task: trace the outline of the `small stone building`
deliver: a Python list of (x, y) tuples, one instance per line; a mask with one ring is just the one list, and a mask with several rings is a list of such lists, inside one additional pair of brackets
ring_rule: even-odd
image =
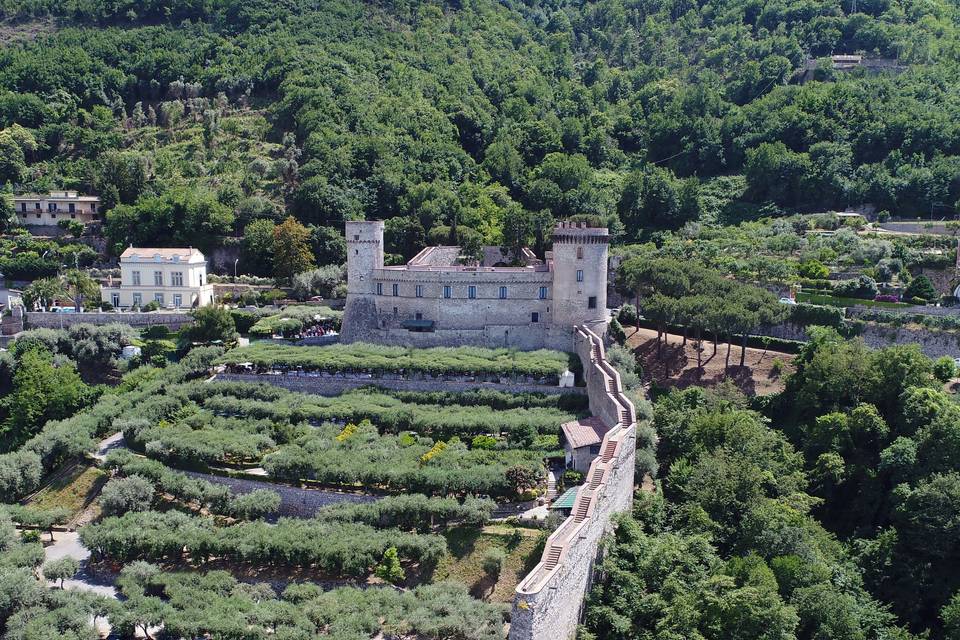
[(592, 461), (600, 452), (601, 444), (608, 428), (602, 419), (594, 416), (565, 423), (561, 426), (561, 433), (560, 440), (564, 450), (566, 467), (583, 473), (587, 472)]
[(561, 222), (553, 231), (553, 247), (541, 260), (526, 248), (518, 260), (505, 255), (497, 248), (485, 248), (481, 264), (470, 264), (458, 247), (427, 247), (405, 265), (384, 266), (383, 222), (346, 222), (348, 288), (341, 340), (345, 342), (361, 341), (422, 347), (471, 345), (529, 350), (544, 348), (572, 351), (574, 326), (584, 325), (602, 336), (608, 324), (607, 291), (608, 229)]

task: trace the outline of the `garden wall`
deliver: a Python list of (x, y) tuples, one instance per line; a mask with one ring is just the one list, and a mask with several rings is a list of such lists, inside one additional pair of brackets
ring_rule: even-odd
[(255, 383), (266, 383), (293, 391), (333, 397), (364, 386), (375, 386), (398, 391), (441, 392), (461, 392), (476, 389), (487, 389), (512, 393), (525, 393), (529, 392), (549, 394), (584, 393), (584, 389), (575, 387), (563, 388), (553, 385), (540, 385), (534, 384), (478, 382), (434, 379), (430, 380), (406, 380), (394, 378), (344, 377), (322, 376), (270, 375), (220, 373), (216, 375), (216, 380)]
[(173, 329), (178, 329), (193, 322), (192, 317), (187, 313), (170, 313), (166, 312), (152, 313), (124, 313), (102, 312), (64, 313), (38, 312), (26, 312), (25, 317), (25, 328), (59, 328), (79, 324), (103, 325), (117, 323), (138, 327), (157, 325), (163, 325)]
[(613, 515), (630, 509), (633, 496), (636, 441), (636, 414), (633, 405), (623, 394), (619, 375), (606, 360), (602, 340), (588, 329), (578, 328), (575, 335), (576, 350), (583, 363), (591, 410), (611, 427), (601, 443), (601, 453), (592, 463), (577, 497), (571, 516), (548, 538), (541, 561), (516, 588), (511, 621), (509, 640), (569, 640), (575, 635), (586, 593), (590, 587), (602, 537), (611, 529)]

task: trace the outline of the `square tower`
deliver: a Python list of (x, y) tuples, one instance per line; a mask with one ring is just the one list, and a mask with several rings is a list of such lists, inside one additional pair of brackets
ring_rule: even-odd
[(607, 228), (592, 228), (583, 223), (560, 222), (555, 228), (553, 234), (553, 325), (567, 329), (577, 325), (585, 324), (603, 334), (607, 320), (607, 282), (609, 235)]
[(351, 294), (358, 295), (373, 295), (373, 270), (382, 269), (384, 262), (384, 249), (383, 245), (384, 223), (380, 221), (347, 221), (345, 225), (345, 237), (347, 249), (347, 284), (348, 298)]

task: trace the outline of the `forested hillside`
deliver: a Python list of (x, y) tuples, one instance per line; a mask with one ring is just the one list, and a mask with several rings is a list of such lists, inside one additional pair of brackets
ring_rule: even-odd
[[(817, 210), (869, 202), (899, 215), (951, 208), (960, 195), (956, 7), (945, 2), (751, 0), (567, 2), (464, 0), (457, 2), (361, 2), (357, 0), (65, 0), (3, 0), (0, 5), (6, 47), (0, 50), (0, 181), (19, 191), (69, 186), (101, 194), (108, 205), (121, 204), (108, 218), (107, 233), (114, 242), (161, 242), (199, 230), (198, 244), (213, 244), (257, 218), (281, 218), (285, 208), (306, 224), (337, 226), (344, 218), (387, 218), (389, 250), (408, 256), (429, 239), (478, 237), (498, 243), (505, 220), (537, 243), (550, 217), (600, 214), (628, 239), (697, 219), (726, 221), (793, 210)], [(860, 52), (898, 62), (900, 72), (835, 72), (823, 55)]]

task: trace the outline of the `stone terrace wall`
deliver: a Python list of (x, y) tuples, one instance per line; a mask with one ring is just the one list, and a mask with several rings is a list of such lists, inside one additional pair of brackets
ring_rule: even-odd
[(574, 637), (586, 593), (590, 586), (601, 539), (610, 529), (613, 515), (631, 508), (633, 494), (636, 439), (636, 415), (633, 405), (623, 394), (619, 375), (606, 360), (602, 340), (584, 327), (576, 330), (576, 350), (582, 360), (592, 412), (612, 426), (601, 444), (601, 452), (591, 465), (570, 516), (548, 539), (542, 560), (515, 589), (509, 640), (568, 640)]

